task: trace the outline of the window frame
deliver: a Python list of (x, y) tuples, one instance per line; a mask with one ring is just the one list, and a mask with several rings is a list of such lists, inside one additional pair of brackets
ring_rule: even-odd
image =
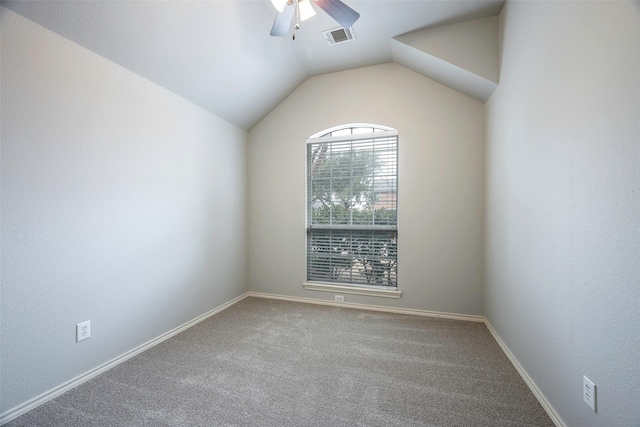
[[(306, 290), (331, 292), (345, 294), (353, 294), (391, 298), (400, 298), (402, 293), (399, 289), (397, 279), (398, 254), (396, 248), (395, 267), (395, 286), (359, 283), (345, 283), (330, 281), (325, 282), (314, 280), (309, 280), (309, 269), (310, 265), (309, 250), (309, 235), (314, 230), (349, 230), (353, 231), (364, 230), (371, 230), (383, 232), (394, 231), (397, 240), (399, 227), (397, 219), (398, 205), (398, 192), (399, 134), (397, 130), (389, 127), (371, 124), (357, 123), (337, 126), (327, 129), (308, 138), (305, 145), (305, 247), (306, 279), (303, 285)], [(320, 226), (311, 224), (310, 198), (311, 184), (309, 177), (309, 145), (323, 143), (355, 142), (365, 140), (374, 140), (380, 138), (395, 138), (395, 203), (396, 225), (382, 225), (324, 224)], [(352, 130), (350, 134), (334, 136), (326, 136), (336, 132), (344, 131), (348, 129)], [(353, 129), (371, 128), (373, 132), (359, 133)]]

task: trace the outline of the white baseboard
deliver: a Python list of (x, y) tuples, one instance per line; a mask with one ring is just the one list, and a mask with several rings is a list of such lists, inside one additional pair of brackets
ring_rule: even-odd
[(487, 319), (482, 316), (390, 307), (353, 303), (338, 303), (330, 301), (311, 298), (295, 297), (255, 292), (247, 292), (222, 305), (127, 352), (95, 368), (56, 387), (26, 402), (0, 414), (0, 426), (30, 411), (54, 398), (125, 361), (218, 313), (248, 297), (253, 297), (349, 308), (430, 317), (479, 322), (484, 323), (500, 347), (554, 423), (558, 427), (566, 427), (566, 425), (526, 371), (511, 352)]
[(557, 427), (567, 427), (564, 422), (530, 376), (516, 358), (487, 319), (485, 317), (485, 323), (488, 329), (500, 347), (527, 385), (556, 426)]
[(399, 308), (365, 304), (354, 303), (336, 302), (312, 298), (300, 297), (293, 297), (273, 294), (254, 292), (248, 292), (248, 296), (253, 297), (282, 300), (296, 302), (351, 308), (374, 311), (414, 315), (428, 317), (432, 317), (457, 320), (461, 320), (477, 322), (484, 322), (485, 320), (483, 316), (461, 314), (431, 311), (415, 309)]
[(123, 354), (52, 389), (26, 402), (6, 411), (0, 415), (0, 426), (1, 426), (75, 387), (129, 359), (146, 350), (160, 343), (206, 319), (216, 314), (246, 298), (249, 294), (245, 293), (224, 304), (220, 305), (212, 310), (197, 317)]

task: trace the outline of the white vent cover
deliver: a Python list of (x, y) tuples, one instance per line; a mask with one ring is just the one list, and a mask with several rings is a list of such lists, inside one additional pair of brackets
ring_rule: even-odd
[(322, 32), (330, 45), (333, 45), (347, 42), (355, 40), (355, 35), (352, 28), (346, 29), (342, 27), (338, 27), (330, 30), (326, 30)]

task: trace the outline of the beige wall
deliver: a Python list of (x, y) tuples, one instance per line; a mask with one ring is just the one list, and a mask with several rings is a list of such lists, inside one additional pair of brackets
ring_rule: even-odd
[(399, 130), (399, 287), (403, 293), (401, 300), (346, 295), (345, 301), (467, 314), (482, 314), (483, 230), (483, 104), (395, 64), (385, 64), (314, 77), (307, 80), (250, 132), (248, 150), (249, 190), (249, 290), (283, 295), (333, 300), (333, 294), (303, 290), (302, 283), (306, 280), (305, 236), (305, 139), (317, 132), (340, 124), (371, 123), (393, 127)]
[[(246, 292), (246, 133), (164, 89), (2, 7), (2, 47), (1, 236), (2, 251), (0, 377), (0, 414), (9, 410), (148, 341)], [(75, 323), (91, 320), (92, 338), (75, 343)]]
[[(640, 256), (640, 2), (507, 2), (502, 14), (502, 64), (500, 85), (487, 104), (487, 160), (485, 313), (489, 321), (568, 426), (640, 426)], [(597, 415), (582, 400), (582, 375), (597, 383), (598, 397)]]

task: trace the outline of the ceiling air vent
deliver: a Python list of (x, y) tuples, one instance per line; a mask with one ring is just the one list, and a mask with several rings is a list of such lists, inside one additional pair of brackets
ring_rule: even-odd
[(352, 28), (347, 29), (340, 27), (324, 31), (322, 32), (330, 45), (333, 45), (347, 42), (355, 40), (355, 35)]

